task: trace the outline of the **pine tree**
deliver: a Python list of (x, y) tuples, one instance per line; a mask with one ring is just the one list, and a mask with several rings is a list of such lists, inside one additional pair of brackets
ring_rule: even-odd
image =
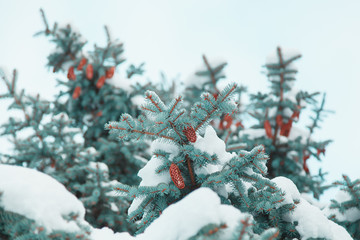
[(350, 234), (354, 239), (360, 239), (360, 179), (353, 181), (347, 176), (343, 174), (343, 180), (334, 183), (335, 186), (340, 186), (340, 191), (338, 194), (337, 199), (332, 199), (329, 208), (325, 210), (327, 210), (330, 219), (341, 225), (345, 227)]
[[(114, 75), (119, 67), (125, 60), (123, 56), (124, 48), (122, 43), (111, 38), (108, 28), (105, 26), (107, 41), (106, 47), (100, 47), (95, 45), (93, 51), (84, 52), (83, 48), (87, 42), (82, 37), (78, 32), (73, 31), (70, 25), (63, 27), (58, 27), (56, 22), (51, 30), (43, 12), (41, 11), (45, 26), (45, 30), (35, 35), (46, 35), (55, 45), (55, 51), (48, 56), (48, 66), (56, 73), (64, 73), (66, 80), (58, 80), (59, 85), (64, 87), (65, 91), (61, 91), (56, 97), (57, 99), (55, 103), (57, 111), (66, 113), (70, 118), (75, 120), (74, 125), (84, 130), (85, 147), (94, 147), (98, 152), (97, 161), (102, 162), (108, 165), (110, 179), (116, 179), (125, 183), (133, 183), (138, 181), (136, 173), (140, 167), (144, 165), (143, 159), (148, 156), (145, 150), (147, 147), (146, 143), (140, 142), (136, 145), (129, 145), (121, 143), (110, 138), (107, 132), (103, 130), (104, 124), (114, 117), (114, 113), (119, 114), (119, 117), (122, 112), (129, 112), (136, 115), (138, 111), (137, 105), (132, 103), (132, 97), (142, 92), (143, 88), (137, 86), (134, 91), (114, 86), (111, 82)], [(143, 74), (143, 63), (136, 67), (132, 64), (126, 73), (129, 78), (137, 74)], [(155, 88), (151, 83), (145, 86), (150, 89)]]
[[(88, 239), (88, 235), (85, 228), (82, 232), (76, 233), (71, 233), (63, 231), (58, 231), (46, 232), (44, 227), (38, 224), (33, 220), (27, 218), (21, 215), (10, 211), (6, 211), (3, 207), (0, 206), (0, 235), (1, 239), (6, 240), (15, 240), (32, 239), (51, 240), (72, 239), (76, 239), (83, 240)], [(0, 195), (0, 202), (1, 200), (1, 193)]]
[[(185, 107), (190, 107), (198, 101), (202, 92), (210, 92), (216, 99), (226, 82), (226, 76), (224, 70), (227, 66), (227, 62), (221, 61), (210, 61), (204, 54), (202, 57), (203, 62), (203, 66), (195, 72), (195, 76), (191, 77), (186, 83), (186, 87), (183, 93), (184, 95)], [(211, 124), (217, 132), (218, 136), (222, 138), (225, 142), (229, 151), (238, 151), (244, 149), (246, 145), (240, 142), (238, 136), (238, 132), (244, 128), (242, 123), (245, 110), (242, 101), (242, 96), (246, 91), (246, 87), (242, 86), (239, 86), (233, 96), (236, 101), (236, 111), (234, 111), (230, 114), (223, 114), (219, 119), (215, 119)]]
[[(138, 233), (142, 231), (156, 219), (168, 205), (175, 203), (199, 187), (208, 187), (217, 192), (223, 203), (231, 204), (243, 211), (252, 213), (256, 218), (257, 223), (254, 228), (255, 233), (260, 233), (272, 227), (279, 227), (281, 237), (298, 237), (294, 224), (282, 220), (282, 215), (295, 209), (295, 204), (281, 204), (284, 200), (282, 191), (275, 184), (265, 177), (267, 171), (266, 166), (267, 157), (262, 146), (256, 147), (249, 152), (242, 151), (238, 154), (226, 152), (224, 143), (216, 135), (212, 127), (205, 128), (211, 120), (224, 114), (236, 111), (236, 105), (230, 96), (236, 92), (237, 85), (233, 84), (226, 87), (216, 98), (210, 93), (203, 93), (199, 102), (195, 104), (188, 114), (181, 106), (182, 98), (178, 97), (166, 106), (153, 91), (146, 91), (146, 103), (142, 108), (142, 114), (136, 120), (128, 114), (123, 114), (118, 122), (109, 122), (106, 126), (110, 133), (125, 141), (130, 139), (137, 140), (144, 138), (155, 139), (152, 146), (154, 155), (144, 168), (140, 170), (138, 175), (142, 177), (142, 181), (138, 187), (121, 184), (116, 188), (120, 194), (124, 194), (134, 199), (129, 211), (130, 220), (138, 223)], [(204, 137), (199, 136), (205, 132)]]
[[(325, 148), (331, 142), (330, 140), (320, 141), (315, 141), (312, 136), (323, 116), (328, 111), (324, 109), (325, 95), (318, 107), (316, 97), (319, 93), (310, 93), (303, 91), (298, 91), (294, 88), (295, 76), (297, 72), (294, 62), (300, 58), (300, 54), (293, 52), (285, 52), (279, 46), (275, 55), (271, 55), (267, 61), (266, 66), (266, 73), (270, 82), (270, 93), (262, 93), (252, 94), (250, 105), (252, 108), (250, 113), (256, 122), (251, 128), (240, 131), (241, 141), (245, 142), (249, 149), (259, 144), (264, 144), (266, 151), (270, 157), (268, 164), (268, 173), (270, 178), (277, 176), (284, 176), (290, 178), (297, 186), (301, 192), (312, 192), (317, 199), (324, 189), (322, 185), (324, 179), (320, 168), (319, 174), (310, 173), (307, 160), (311, 157), (321, 161), (321, 154), (325, 154)], [(311, 117), (312, 123), (307, 127), (307, 131), (299, 128), (295, 124), (299, 121), (301, 113), (306, 107), (306, 103), (312, 105), (315, 116)]]
[(113, 194), (113, 188), (118, 183), (116, 180), (110, 181), (108, 168), (106, 164), (96, 161), (97, 151), (91, 147), (85, 147), (82, 139), (83, 133), (81, 129), (68, 127), (73, 124), (73, 120), (69, 119), (65, 113), (57, 113), (54, 105), (47, 101), (41, 99), (39, 95), (33, 97), (25, 93), (25, 90), (17, 91), (16, 85), (17, 81), (17, 72), (14, 71), (12, 80), (10, 82), (1, 71), (0, 74), (8, 91), (0, 96), (0, 98), (9, 98), (13, 101), (8, 108), (21, 111), (24, 117), (18, 119), (10, 118), (9, 121), (1, 126), (3, 130), (2, 135), (11, 137), (14, 152), (10, 154), (3, 154), (5, 163), (36, 169), (53, 177), (61, 183), (71, 192), (82, 201), (87, 211), (86, 220), (96, 226), (108, 226), (113, 228), (118, 231), (132, 231), (132, 226), (127, 224), (125, 212), (129, 205), (127, 199), (120, 199)]

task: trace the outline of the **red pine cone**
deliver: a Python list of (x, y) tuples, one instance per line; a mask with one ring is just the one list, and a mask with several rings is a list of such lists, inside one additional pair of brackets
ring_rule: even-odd
[(183, 189), (185, 186), (184, 180), (181, 174), (180, 170), (176, 164), (172, 163), (169, 169), (170, 175), (172, 180), (178, 189)]
[(304, 171), (307, 173), (309, 173), (309, 169), (306, 163), (307, 162), (304, 162), (303, 167)]
[(214, 93), (213, 96), (215, 99), (216, 101), (218, 98), (218, 93)]
[[(219, 127), (222, 130), (227, 129), (231, 127), (233, 120), (233, 118), (228, 114), (227, 114), (222, 118), (224, 119), (221, 119)], [(225, 123), (226, 121), (226, 125)]]
[(291, 119), (299, 119), (299, 117), (300, 111), (294, 111), (291, 117)]
[(111, 67), (107, 70), (105, 76), (106, 74), (106, 78), (108, 78), (108, 79), (113, 77), (115, 69), (114, 65), (113, 67)]
[(97, 118), (98, 117), (102, 116), (102, 111), (100, 111), (96, 113)]
[(55, 168), (55, 165), (56, 163), (54, 159), (51, 159), (51, 168)]
[(189, 141), (193, 143), (196, 142), (197, 138), (196, 133), (193, 127), (191, 126), (189, 126), (185, 128), (184, 127), (183, 132)]
[(268, 137), (269, 138), (273, 138), (272, 132), (271, 125), (269, 120), (265, 120), (264, 125), (265, 130), (266, 134)]
[(306, 173), (309, 173), (309, 169), (306, 162), (310, 157), (309, 155), (304, 155), (303, 158), (303, 168)]
[(81, 87), (79, 86), (77, 86), (74, 91), (72, 97), (74, 99), (76, 99), (80, 96), (81, 92)]
[(87, 59), (86, 58), (82, 58), (79, 63), (78, 68), (77, 66), (77, 70), (79, 70), (79, 71), (83, 69), (83, 68), (87, 62)]
[(317, 149), (317, 156), (319, 156), (322, 152), (325, 156), (325, 148), (321, 148), (323, 149)]
[(76, 80), (76, 76), (74, 72), (74, 67), (72, 66), (68, 69), (68, 73), (67, 76), (69, 80)]
[(292, 119), (289, 119), (288, 123), (282, 125), (280, 131), (280, 135), (283, 136), (288, 137), (290, 133), (292, 125), (292, 121), (293, 123)]
[(283, 125), (283, 121), (282, 114), (281, 116), (280, 114), (276, 116), (276, 124), (281, 127)]
[(92, 64), (88, 64), (86, 68), (86, 78), (90, 80), (93, 78), (93, 68)]
[(241, 121), (238, 121), (235, 125), (236, 127), (240, 127), (239, 126), (243, 128), (244, 130), (244, 126)]
[(99, 90), (104, 84), (106, 79), (105, 76), (101, 76), (97, 82), (96, 85), (96, 86)]

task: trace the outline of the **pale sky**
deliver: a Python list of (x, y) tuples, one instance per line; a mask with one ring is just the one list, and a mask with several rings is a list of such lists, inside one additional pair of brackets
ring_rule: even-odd
[[(311, 92), (318, 91), (327, 93), (327, 108), (337, 112), (326, 118), (316, 136), (320, 139), (331, 139), (335, 140), (327, 149), (325, 158), (320, 165), (313, 160), (309, 162), (309, 166), (320, 166), (330, 173), (328, 177), (329, 182), (340, 179), (343, 172), (353, 178), (360, 178), (360, 158), (358, 153), (360, 132), (359, 118), (360, 88), (360, 1), (341, 1), (321, 0), (313, 1), (277, 0), (233, 1), (207, 0), (159, 1), (155, 0), (73, 1), (40, 1), (0, 0), (0, 66), (10, 72), (14, 68), (19, 69), (19, 85), (32, 93), (39, 93), (45, 98), (51, 98), (57, 91), (55, 87), (55, 76), (45, 68), (46, 58), (53, 46), (43, 37), (34, 38), (32, 34), (43, 29), (43, 25), (39, 12), (40, 7), (44, 9), (50, 23), (57, 21), (62, 24), (71, 23), (89, 42), (89, 48), (95, 43), (105, 44), (103, 25), (108, 25), (114, 38), (118, 38), (125, 43), (125, 55), (129, 63), (138, 64), (145, 61), (146, 76), (153, 80), (158, 79), (160, 70), (171, 78), (180, 75), (180, 79), (185, 80), (201, 62), (201, 56), (205, 53), (208, 57), (225, 59), (229, 64), (226, 70), (228, 79), (246, 85), (251, 93), (268, 90), (268, 83), (265, 76), (261, 73), (266, 56), (280, 46), (298, 49), (304, 56), (297, 63), (299, 71), (295, 87)], [(0, 122), (4, 122), (9, 116), (3, 102), (0, 102)], [(6, 140), (1, 140), (0, 151), (6, 148)]]

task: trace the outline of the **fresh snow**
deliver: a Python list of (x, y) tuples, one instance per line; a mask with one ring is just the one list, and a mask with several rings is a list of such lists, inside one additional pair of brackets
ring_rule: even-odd
[[(281, 48), (282, 55), (283, 57), (283, 61), (286, 61), (293, 57), (297, 55), (300, 55), (300, 53), (299, 51), (295, 49), (285, 48)], [(280, 61), (279, 60), (277, 49), (275, 51), (270, 54), (266, 57), (266, 64), (276, 64)], [(291, 66), (291, 69), (297, 69), (293, 66)]]
[(351, 237), (345, 229), (339, 225), (328, 219), (322, 211), (317, 207), (312, 205), (303, 198), (301, 196), (297, 188), (293, 182), (289, 179), (284, 177), (277, 177), (271, 180), (276, 183), (285, 193), (285, 201), (283, 201), (283, 204), (294, 203), (298, 202), (295, 209), (292, 212), (285, 215), (285, 220), (289, 222), (298, 222), (296, 229), (300, 234), (302, 239), (315, 238), (323, 238), (331, 240), (343, 240), (352, 239)]
[(226, 223), (227, 227), (223, 232), (222, 239), (226, 239), (230, 238), (230, 234), (241, 220), (247, 218), (252, 219), (252, 216), (248, 214), (242, 213), (237, 209), (230, 205), (221, 204), (220, 199), (217, 194), (208, 188), (200, 188), (186, 196), (185, 198), (178, 202), (171, 205), (163, 211), (162, 215), (157, 219), (146, 229), (144, 233), (137, 236), (136, 240), (162, 239), (173, 240), (171, 239), (185, 240), (196, 234), (201, 228), (211, 223), (216, 224)]
[[(138, 173), (138, 176), (142, 179), (139, 186), (156, 186), (160, 183), (170, 183), (171, 179), (169, 174), (156, 174), (156, 170), (158, 166), (162, 164), (162, 160), (158, 158), (154, 155), (147, 163)], [(152, 152), (157, 149), (162, 150), (170, 154), (169, 160), (171, 161), (178, 153), (179, 151), (178, 147), (173, 144), (161, 141), (161, 139), (158, 139), (152, 142), (151, 148)]]
[(263, 128), (259, 129), (255, 129), (249, 128), (247, 129), (241, 130), (239, 133), (239, 137), (241, 138), (246, 135), (248, 135), (249, 140), (250, 139), (254, 139), (266, 136), (265, 129)]
[(221, 204), (220, 199), (217, 194), (208, 188), (199, 188), (188, 195), (180, 201), (171, 205), (163, 211), (160, 217), (155, 220), (143, 233), (133, 237), (126, 233), (114, 233), (110, 228), (94, 229), (91, 236), (92, 236), (93, 240), (147, 240), (157, 239), (162, 240), (186, 240), (195, 235), (202, 228), (209, 224), (226, 224), (227, 228), (222, 230), (222, 239), (230, 239), (232, 233), (241, 220), (248, 218), (252, 222), (252, 216), (246, 213), (244, 213), (230, 205)]
[(145, 102), (145, 99), (143, 95), (136, 95), (132, 97), (131, 100), (132, 104), (138, 107), (142, 106)]
[[(0, 199), (0, 204), (5, 210), (17, 213), (34, 220), (40, 225), (50, 232), (54, 230), (63, 230), (69, 232), (73, 232), (80, 231), (79, 224), (83, 225), (87, 225), (84, 219), (85, 209), (81, 202), (73, 195), (60, 183), (51, 177), (45, 174), (32, 169), (16, 166), (0, 164), (0, 192), (2, 192)], [(72, 213), (77, 215), (76, 221), (65, 220), (63, 216), (67, 216)]]
[(107, 83), (117, 88), (119, 88), (127, 92), (127, 93), (131, 93), (133, 91), (132, 84), (133, 86), (136, 82), (131, 80), (131, 79), (121, 77), (119, 74), (114, 74), (114, 75), (111, 79), (107, 79), (106, 82)]
[[(193, 73), (209, 71), (208, 70), (205, 64), (202, 59), (202, 64), (196, 68), (195, 67), (195, 71), (187, 78), (184, 80), (185, 87), (193, 87), (193, 86), (201, 89), (203, 87), (204, 83), (209, 82), (210, 78), (210, 76), (205, 76), (207, 75), (201, 76), (199, 76)], [(211, 59), (207, 58), (208, 61), (210, 66), (213, 68), (214, 68), (220, 65), (221, 64), (226, 63), (226, 61), (220, 58), (216, 59)], [(223, 70), (217, 74), (219, 75), (217, 76), (223, 76), (224, 74), (224, 70)], [(221, 80), (217, 82), (222, 82), (222, 80)], [(222, 86), (224, 85), (223, 83)]]
[[(297, 139), (299, 136), (301, 139), (301, 144), (305, 144), (310, 134), (310, 132), (306, 129), (300, 129), (300, 128), (296, 126), (292, 126), (288, 137), (282, 136), (281, 137), (279, 132), (277, 136), (277, 137), (281, 143), (285, 143), (289, 141), (289, 140), (293, 141)], [(239, 137), (241, 138), (246, 135), (248, 135), (248, 138), (252, 140), (263, 137), (267, 136), (264, 128), (255, 129), (249, 128), (239, 131)]]
[(197, 170), (197, 173), (205, 173), (210, 174), (221, 170), (222, 168), (231, 158), (236, 156), (236, 153), (232, 153), (226, 152), (226, 145), (224, 141), (217, 136), (216, 132), (213, 127), (209, 126), (208, 125), (205, 131), (204, 137), (202, 137), (198, 135), (195, 143), (193, 143), (194, 147), (211, 155), (215, 154), (219, 157), (218, 158), (220, 164), (219, 165), (215, 165), (209, 164), (204, 168)]
[(89, 168), (93, 170), (95, 170), (99, 169), (100, 171), (108, 173), (109, 172), (108, 167), (105, 163), (99, 162), (90, 162), (89, 164)]
[[(359, 209), (354, 207), (352, 208), (347, 209), (344, 213), (342, 213), (337, 209), (330, 209), (330, 205), (329, 205), (323, 210), (327, 217), (328, 216), (335, 215), (337, 220), (341, 222), (344, 221), (354, 222), (360, 219), (360, 211)], [(351, 197), (349, 193), (344, 191), (345, 190), (341, 190), (336, 193), (334, 200), (335, 200), (340, 203), (351, 200)]]
[(113, 230), (107, 227), (103, 227), (102, 229), (93, 229), (92, 233), (91, 234), (91, 239), (94, 240), (131, 240), (136, 239), (130, 235), (130, 234), (126, 232), (118, 233), (114, 233)]
[[(80, 226), (90, 226), (84, 219), (85, 210), (81, 202), (52, 177), (32, 169), (2, 164), (0, 168), (0, 190), (2, 194), (0, 204), (6, 210), (20, 214), (34, 220), (40, 225), (44, 226), (46, 231), (61, 230), (72, 232), (80, 231)], [(163, 211), (162, 215), (157, 219), (140, 235), (133, 237), (126, 233), (114, 233), (110, 228), (92, 229), (91, 234), (91, 239), (98, 240), (113, 240), (186, 239), (194, 235), (203, 227), (211, 223), (217, 224), (226, 223), (227, 228), (222, 230), (222, 239), (227, 239), (241, 219), (252, 218), (250, 214), (242, 213), (231, 205), (222, 205), (217, 193), (207, 188), (200, 188), (190, 194), (180, 201), (171, 205)], [(291, 222), (298, 222), (296, 228), (300, 234), (302, 239), (314, 238), (339, 239), (345, 240), (352, 239), (345, 229), (328, 219), (326, 214), (317, 207), (312, 205), (303, 198), (292, 181), (284, 177), (277, 177), (272, 180), (285, 192), (285, 201), (281, 204), (295, 203), (296, 207), (292, 212), (285, 215), (285, 220)], [(216, 138), (213, 128), (207, 127), (204, 137), (200, 137), (195, 144), (198, 148), (205, 148), (205, 142), (210, 140), (215, 145), (209, 146), (204, 150), (211, 154), (218, 153), (226, 160), (230, 159), (232, 154), (226, 152), (224, 148)], [(351, 211), (345, 216), (349, 220), (359, 220), (359, 212)], [(347, 201), (350, 197), (341, 193), (337, 195), (337, 200)], [(65, 220), (64, 216), (74, 213), (78, 216), (76, 220)], [(173, 146), (172, 149), (167, 148), (172, 153), (177, 152), (177, 148)], [(137, 204), (134, 200), (133, 206)], [(142, 177), (147, 177), (141, 174)]]
[[(157, 174), (156, 171), (157, 167), (162, 164), (162, 160), (158, 158), (154, 155), (138, 173), (138, 176), (142, 179), (139, 186), (156, 186), (161, 183), (167, 183), (167, 184), (171, 182), (170, 174), (167, 174), (168, 172), (161, 174)], [(157, 149), (163, 150), (164, 151), (170, 153), (169, 160), (171, 160), (177, 155), (179, 151), (178, 147), (170, 143), (164, 142), (159, 139), (153, 141), (151, 147), (152, 152)], [(132, 213), (141, 203), (143, 199), (141, 198), (135, 198), (132, 202), (128, 210), (128, 214)]]

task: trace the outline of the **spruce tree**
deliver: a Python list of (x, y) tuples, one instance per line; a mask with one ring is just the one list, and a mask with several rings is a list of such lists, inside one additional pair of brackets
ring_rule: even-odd
[[(241, 219), (233, 230), (231, 239), (332, 239), (336, 236), (347, 236), (345, 230), (334, 223), (344, 226), (355, 239), (359, 238), (359, 180), (352, 181), (344, 175), (344, 181), (334, 183), (342, 186), (342, 191), (348, 193), (346, 198), (333, 200), (326, 212), (332, 221), (328, 220), (321, 211), (304, 200), (297, 189), (303, 192), (313, 192), (316, 198), (323, 192), (323, 173), (314, 174), (310, 172), (307, 161), (311, 157), (320, 159), (330, 141), (314, 141), (313, 134), (324, 114), (325, 94), (319, 105), (316, 99), (318, 94), (294, 90), (293, 85), (297, 71), (293, 63), (302, 56), (277, 48), (276, 54), (268, 60), (265, 66), (271, 86), (271, 92), (251, 95), (250, 112), (256, 123), (248, 130), (242, 125), (244, 109), (241, 102), (241, 97), (246, 88), (232, 84), (222, 88), (221, 81), (224, 77), (225, 62), (213, 63), (203, 56), (204, 68), (196, 73), (197, 83), (188, 85), (184, 92), (185, 97), (173, 98), (175, 85), (170, 89), (161, 85), (134, 83), (130, 89), (113, 85), (113, 78), (124, 64), (123, 43), (111, 38), (109, 31), (105, 26), (107, 41), (106, 47), (94, 46), (93, 51), (83, 51), (86, 41), (70, 25), (50, 28), (42, 10), (45, 29), (36, 35), (46, 35), (55, 45), (55, 50), (48, 58), (48, 67), (61, 78), (57, 81), (62, 88), (53, 101), (43, 100), (39, 95), (32, 96), (16, 88), (17, 74), (15, 70), (11, 80), (0, 72), (6, 90), (0, 93), (0, 98), (12, 99), (8, 109), (20, 111), (22, 118), (11, 118), (1, 126), (1, 135), (11, 137), (14, 152), (0, 155), (0, 162), (36, 169), (53, 177), (60, 182), (83, 203), (86, 209), (86, 220), (95, 227), (109, 226), (114, 230), (133, 233), (137, 223), (139, 237), (157, 219), (161, 218), (168, 207), (179, 203), (197, 191), (206, 189), (217, 195), (223, 205), (232, 205), (233, 209), (247, 216)], [(35, 221), (5, 209), (0, 204), (0, 237), (7, 239), (89, 239), (88, 232), (70, 233), (62, 231), (48, 233)], [(200, 228), (190, 239), (221, 239), (228, 226), (224, 223), (212, 222)], [(306, 133), (295, 126), (307, 104), (313, 105), (314, 115)], [(144, 73), (144, 63), (130, 65), (125, 74), (127, 79)], [(139, 108), (138, 96), (146, 90), (145, 103)], [(323, 224), (336, 228), (335, 232), (327, 232), (320, 228)], [(129, 223), (125, 212), (129, 206)], [(77, 219), (73, 214), (66, 219)], [(310, 229), (308, 222), (316, 226)], [(120, 196), (113, 194), (116, 189)]]
[[(53, 240), (72, 239), (76, 239), (83, 240), (88, 239), (88, 235), (87, 235), (85, 230), (77, 233), (71, 233), (64, 231), (53, 231), (49, 233), (45, 231), (44, 227), (38, 224), (34, 220), (24, 217), (25, 216), (10, 211), (6, 211), (3, 207), (0, 206), (0, 235), (1, 239), (6, 240), (14, 240), (30, 239)], [(0, 196), (0, 202), (1, 200), (1, 194)]]
[[(108, 165), (110, 179), (115, 179), (125, 183), (133, 183), (137, 181), (136, 174), (139, 168), (143, 166), (143, 159), (148, 156), (145, 150), (147, 146), (143, 141), (136, 145), (129, 145), (117, 142), (110, 138), (107, 132), (102, 129), (106, 122), (114, 118), (114, 113), (119, 114), (119, 117), (122, 112), (129, 112), (136, 115), (138, 110), (137, 105), (133, 103), (131, 99), (137, 94), (142, 93), (143, 88), (137, 86), (134, 91), (118, 87), (110, 83), (120, 65), (125, 61), (123, 54), (124, 50), (123, 43), (117, 40), (113, 40), (107, 27), (105, 27), (105, 31), (107, 39), (107, 43), (105, 47), (95, 45), (92, 51), (84, 52), (83, 49), (87, 42), (82, 38), (81, 34), (73, 30), (70, 24), (60, 28), (56, 22), (53, 28), (50, 28), (46, 19), (43, 11), (41, 11), (45, 26), (45, 30), (35, 35), (44, 35), (49, 38), (51, 42), (55, 44), (55, 50), (48, 57), (48, 66), (55, 73), (63, 73), (64, 78), (58, 80), (59, 85), (65, 89), (56, 95), (56, 110), (60, 112), (65, 112), (70, 118), (75, 120), (74, 125), (84, 130), (85, 147), (94, 147), (98, 152), (97, 161), (102, 162)], [(137, 74), (143, 74), (143, 64), (138, 66), (131, 65), (127, 71), (127, 76), (132, 77)], [(151, 84), (147, 84), (145, 88), (150, 88), (155, 87)], [(128, 82), (129, 80), (124, 79), (122, 80)]]
[(350, 234), (354, 239), (360, 239), (360, 178), (353, 181), (347, 176), (343, 174), (343, 178), (341, 181), (337, 181), (333, 183), (335, 186), (339, 186), (340, 190), (336, 196), (336, 198), (331, 200), (330, 206), (325, 210), (328, 214), (330, 219), (341, 225), (345, 227)]
[[(299, 53), (291, 51), (287, 52), (278, 47), (275, 54), (271, 55), (268, 59), (266, 65), (266, 74), (270, 83), (270, 91), (266, 93), (259, 92), (251, 95), (250, 108), (250, 114), (256, 122), (251, 128), (240, 131), (241, 141), (247, 144), (248, 150), (259, 144), (263, 144), (270, 158), (268, 162), (268, 177), (284, 176), (290, 178), (297, 186), (301, 192), (312, 192), (317, 199), (324, 189), (322, 185), (324, 179), (324, 175), (320, 169), (319, 173), (311, 173), (308, 164), (309, 158), (314, 158), (321, 161), (321, 154), (325, 155), (326, 146), (331, 142), (330, 140), (316, 141), (313, 137), (313, 133), (319, 126), (324, 114), (329, 111), (324, 109), (325, 95), (319, 105), (316, 97), (320, 93), (309, 93), (305, 91), (299, 91), (294, 88), (295, 76), (298, 71), (293, 63), (301, 57)], [(314, 114), (311, 118), (312, 123), (305, 129), (296, 126), (307, 104), (312, 105)]]
[[(158, 217), (167, 206), (178, 201), (199, 187), (207, 187), (217, 192), (223, 203), (231, 204), (243, 211), (252, 213), (256, 218), (257, 223), (254, 228), (255, 233), (260, 233), (272, 227), (279, 228), (281, 237), (294, 237), (298, 236), (295, 225), (282, 220), (283, 214), (292, 211), (295, 207), (294, 203), (281, 204), (284, 200), (282, 191), (275, 184), (265, 177), (267, 171), (266, 166), (267, 156), (262, 145), (257, 147), (248, 152), (241, 150), (239, 154), (226, 152), (225, 144), (217, 137), (213, 128), (207, 126), (211, 120), (224, 114), (231, 113), (236, 110), (236, 105), (230, 96), (236, 92), (237, 85), (233, 84), (228, 86), (215, 97), (210, 93), (203, 93), (200, 101), (193, 106), (190, 113), (181, 107), (182, 98), (178, 97), (166, 106), (154, 91), (146, 91), (146, 103), (142, 107), (142, 114), (136, 119), (128, 114), (123, 114), (118, 122), (109, 122), (106, 126), (110, 133), (122, 140), (140, 140), (144, 138), (154, 139), (153, 144), (153, 157), (139, 173), (142, 181), (138, 187), (121, 184), (116, 188), (118, 192), (134, 199), (129, 211), (130, 220), (138, 223), (138, 233), (142, 232), (148, 226)], [(199, 133), (205, 133), (204, 137), (199, 136)]]
[[(203, 54), (202, 59), (202, 66), (196, 71), (194, 76), (190, 77), (185, 83), (184, 98), (184, 104), (186, 108), (191, 108), (196, 103), (203, 92), (209, 92), (216, 98), (225, 85), (227, 81), (225, 73), (225, 69), (228, 63), (224, 61), (210, 61), (207, 56)], [(225, 141), (228, 151), (238, 151), (244, 149), (246, 145), (239, 141), (238, 132), (244, 128), (242, 121), (243, 121), (243, 116), (246, 111), (242, 99), (243, 94), (246, 93), (246, 87), (240, 85), (236, 90), (233, 95), (236, 105), (236, 110), (229, 114), (224, 114), (210, 123), (216, 131), (218, 136)]]
[[(83, 202), (88, 212), (85, 218), (96, 227), (108, 226), (117, 231), (126, 231), (133, 232), (133, 226), (125, 220), (125, 212), (129, 205), (127, 199), (120, 199), (112, 194), (114, 185), (119, 180), (125, 183), (134, 184), (138, 182), (136, 173), (145, 162), (144, 157), (148, 156), (146, 142), (141, 142), (136, 145), (125, 144), (112, 139), (103, 128), (104, 123), (112, 118), (114, 112), (130, 112), (136, 115), (138, 111), (138, 104), (132, 100), (147, 89), (154, 89), (156, 85), (149, 83), (142, 84), (138, 83), (131, 84), (129, 80), (123, 80), (132, 85), (127, 88), (119, 88), (109, 82), (113, 77), (118, 66), (125, 61), (123, 57), (123, 44), (117, 40), (112, 40), (106, 26), (105, 31), (108, 41), (106, 47), (102, 48), (95, 45), (93, 52), (84, 53), (83, 48), (86, 42), (79, 33), (73, 31), (70, 25), (60, 28), (56, 22), (51, 30), (44, 13), (41, 9), (42, 16), (46, 29), (35, 35), (46, 35), (56, 46), (55, 51), (48, 56), (48, 66), (56, 73), (65, 73), (66, 79), (58, 80), (59, 85), (63, 86), (63, 90), (58, 93), (53, 101), (44, 100), (37, 96), (32, 96), (16, 89), (17, 74), (14, 70), (13, 78), (10, 82), (2, 72), (1, 76), (7, 90), (1, 97), (14, 99), (8, 109), (20, 109), (23, 115), (22, 119), (9, 118), (9, 121), (2, 125), (2, 135), (12, 136), (14, 154), (4, 154), (6, 163), (34, 168), (50, 175), (62, 183)], [(132, 64), (126, 71), (126, 75), (129, 79), (144, 72), (144, 63), (137, 66)], [(28, 136), (22, 137), (28, 128), (33, 132)]]
[(78, 128), (71, 128), (73, 121), (64, 113), (58, 113), (54, 104), (43, 99), (38, 95), (35, 97), (27, 94), (24, 90), (17, 91), (17, 73), (15, 70), (11, 82), (1, 71), (0, 74), (8, 92), (0, 94), (0, 98), (4, 98), (13, 99), (8, 109), (19, 110), (23, 116), (20, 118), (9, 118), (9, 121), (1, 126), (2, 130), (1, 135), (10, 137), (13, 144), (13, 153), (7, 154), (2, 154), (4, 163), (36, 169), (53, 177), (61, 183), (71, 192), (82, 201), (87, 211), (86, 220), (95, 226), (108, 226), (113, 228), (118, 231), (132, 231), (132, 226), (127, 223), (125, 212), (129, 205), (127, 199), (120, 199), (113, 194), (113, 189), (117, 182), (116, 180), (109, 181), (109, 170), (106, 164), (96, 161), (98, 153), (93, 147), (85, 147), (82, 137), (84, 133)]

